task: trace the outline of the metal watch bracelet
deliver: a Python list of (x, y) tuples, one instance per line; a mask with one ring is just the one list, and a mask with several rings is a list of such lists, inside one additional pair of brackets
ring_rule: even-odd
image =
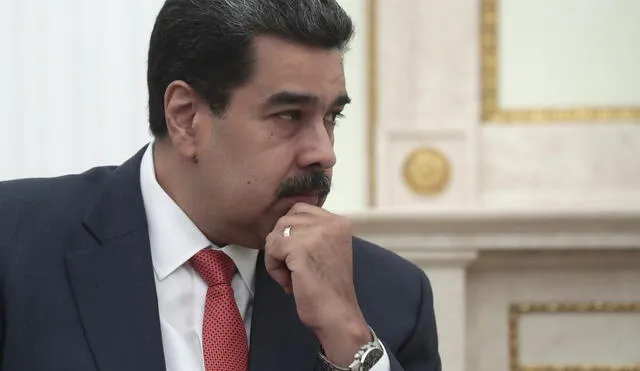
[(372, 341), (362, 346), (354, 356), (354, 359), (350, 365), (346, 367), (342, 367), (334, 364), (328, 360), (322, 351), (320, 351), (319, 356), (323, 371), (368, 371), (381, 359), (384, 354), (384, 351), (375, 333), (371, 327), (369, 327), (372, 337)]

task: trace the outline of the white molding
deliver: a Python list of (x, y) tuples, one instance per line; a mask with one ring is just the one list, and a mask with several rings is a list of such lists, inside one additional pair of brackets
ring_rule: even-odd
[(417, 138), (425, 139), (429, 141), (450, 140), (464, 140), (468, 134), (465, 127), (391, 127), (383, 129), (384, 136), (390, 141), (397, 141), (408, 140), (413, 141)]
[(471, 266), (471, 271), (491, 271), (496, 269), (503, 270), (544, 270), (548, 272), (552, 270), (565, 272), (587, 270), (593, 272), (597, 270), (606, 271), (636, 270), (640, 263), (640, 249), (613, 249), (591, 250), (536, 250), (522, 251), (518, 250), (486, 251), (480, 254), (479, 259)]
[(429, 269), (434, 267), (448, 269), (465, 269), (477, 260), (478, 256), (478, 252), (466, 251), (432, 251), (426, 250), (422, 251), (415, 249), (417, 250), (395, 250), (399, 255), (424, 269)]
[(550, 249), (571, 250), (640, 249), (640, 210), (618, 208), (614, 209), (594, 208), (583, 207), (570, 209), (530, 209), (526, 210), (490, 209), (406, 210), (378, 210), (348, 215), (353, 224), (354, 234), (403, 255), (413, 255), (428, 252), (474, 252), (486, 250), (546, 250)]
[(504, 207), (519, 208), (525, 209), (542, 205), (554, 205), (557, 207), (581, 209), (587, 199), (592, 208), (601, 207), (613, 209), (617, 207), (621, 208), (625, 208), (629, 205), (635, 205), (637, 209), (640, 205), (640, 189), (567, 189), (563, 190), (525, 189), (514, 189), (510, 190), (484, 190), (480, 196), (480, 203), (483, 205), (489, 205), (496, 208)]

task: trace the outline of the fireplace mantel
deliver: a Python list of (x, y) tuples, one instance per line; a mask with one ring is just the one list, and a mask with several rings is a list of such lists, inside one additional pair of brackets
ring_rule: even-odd
[(480, 209), (414, 210), (377, 210), (347, 215), (353, 224), (355, 234), (403, 255), (425, 252), (477, 252), (485, 250), (525, 250), (538, 249), (542, 250), (605, 249), (640, 249), (640, 210), (627, 209), (575, 208), (573, 209), (530, 209), (526, 210), (492, 209)]
[[(557, 303), (605, 301), (622, 302), (638, 302), (637, 287), (640, 280), (636, 270), (640, 263), (640, 211), (622, 207), (609, 209), (584, 207), (568, 209), (483, 209), (377, 210), (348, 215), (353, 224), (354, 234), (395, 252), (424, 269), (431, 281), (440, 338), (440, 350), (445, 368), (457, 371), (483, 369), (508, 370), (508, 349), (523, 346), (512, 343), (507, 331), (510, 305), (520, 303)], [(560, 337), (580, 333), (581, 329), (556, 328), (552, 319), (550, 327), (544, 330)], [(624, 338), (632, 335), (619, 331), (614, 336)], [(534, 338), (546, 336), (543, 331), (529, 336)], [(483, 347), (489, 347), (491, 356), (487, 356)]]

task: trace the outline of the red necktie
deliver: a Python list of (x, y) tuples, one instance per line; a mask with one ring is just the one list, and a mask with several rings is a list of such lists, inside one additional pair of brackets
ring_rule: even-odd
[(248, 343), (244, 324), (236, 303), (231, 283), (236, 267), (233, 261), (225, 253), (207, 248), (199, 252), (190, 259), (191, 264), (207, 284), (208, 288), (206, 298), (202, 332), (204, 361), (206, 371), (248, 371)]

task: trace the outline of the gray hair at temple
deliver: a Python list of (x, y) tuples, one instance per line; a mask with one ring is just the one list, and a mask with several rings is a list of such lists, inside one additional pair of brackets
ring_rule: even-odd
[(222, 116), (228, 106), (233, 89), (249, 82), (253, 71), (253, 37), (260, 35), (271, 35), (304, 45), (346, 51), (354, 32), (353, 22), (336, 0), (167, 0), (158, 14), (152, 33), (149, 46), (147, 79), (149, 96), (149, 120), (150, 130), (155, 137), (163, 137), (167, 135), (166, 119), (164, 113), (164, 93), (169, 84), (177, 80), (185, 81), (209, 104), (214, 114)]

